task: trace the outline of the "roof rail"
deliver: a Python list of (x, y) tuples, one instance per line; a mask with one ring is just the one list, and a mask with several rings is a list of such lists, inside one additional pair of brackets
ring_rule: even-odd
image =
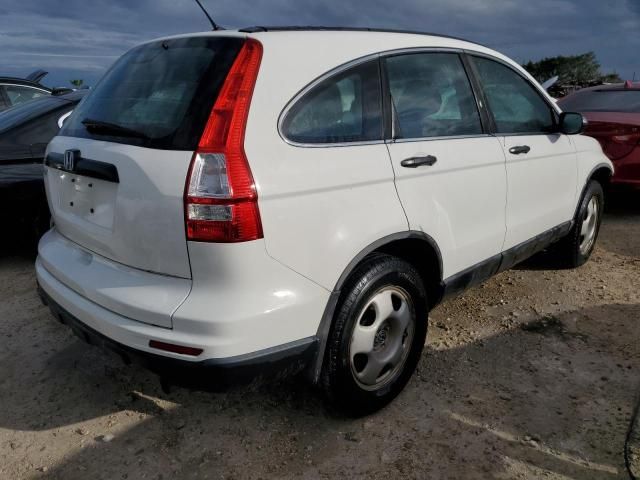
[(237, 30), (240, 32), (248, 33), (269, 32), (311, 31), (343, 31), (366, 32), (394, 33), (424, 35), (458, 40), (481, 45), (481, 44), (459, 37), (435, 33), (429, 32), (408, 30), (359, 27), (339, 27), (317, 26), (251, 26)]

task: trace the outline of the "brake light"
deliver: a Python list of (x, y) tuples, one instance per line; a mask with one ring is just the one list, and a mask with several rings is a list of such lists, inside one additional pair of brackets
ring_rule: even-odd
[(185, 216), (187, 239), (192, 241), (215, 242), (241, 242), (263, 238), (262, 228), (257, 201), (257, 192), (244, 149), (244, 138), (250, 103), (262, 56), (262, 45), (254, 39), (247, 39), (232, 66), (218, 95), (191, 163), (185, 189)]
[(638, 147), (640, 147), (640, 127), (633, 125), (615, 124), (603, 122), (597, 125), (598, 129), (594, 131), (594, 136), (599, 140), (606, 155), (613, 161), (618, 161), (623, 159), (629, 155)]
[(625, 145), (630, 145), (634, 146), (638, 144), (640, 140), (640, 127), (631, 127), (621, 132), (617, 132), (617, 134), (612, 136), (611, 139), (613, 142)]

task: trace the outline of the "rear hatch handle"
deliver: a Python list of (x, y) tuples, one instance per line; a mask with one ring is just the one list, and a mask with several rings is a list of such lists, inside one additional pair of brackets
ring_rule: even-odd
[(71, 173), (81, 176), (90, 177), (114, 183), (119, 183), (119, 177), (117, 168), (115, 165), (105, 162), (83, 158), (79, 150), (67, 150), (64, 154), (51, 152), (46, 157), (44, 163), (46, 166)]

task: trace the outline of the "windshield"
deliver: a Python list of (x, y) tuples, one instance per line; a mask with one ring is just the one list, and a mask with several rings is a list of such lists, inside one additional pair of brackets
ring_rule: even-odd
[[(218, 37), (190, 37), (153, 42), (134, 48), (119, 59), (73, 113), (61, 131), (60, 135), (92, 138), (159, 149), (178, 150), (194, 150), (222, 83), (243, 42), (242, 38)], [(101, 128), (93, 128), (89, 125), (100, 124)], [(125, 132), (137, 132), (137, 135), (129, 135)]]
[(564, 111), (585, 112), (612, 112), (635, 113), (640, 113), (640, 90), (591, 90), (589, 91), (577, 92), (558, 102)]

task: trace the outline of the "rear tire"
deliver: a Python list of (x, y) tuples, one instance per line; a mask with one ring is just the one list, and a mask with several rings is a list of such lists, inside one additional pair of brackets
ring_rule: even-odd
[(604, 208), (604, 195), (602, 185), (595, 180), (591, 180), (586, 187), (574, 220), (574, 224), (569, 234), (559, 242), (554, 249), (562, 266), (569, 268), (576, 268), (587, 262), (593, 252), (599, 232)]
[(365, 259), (352, 275), (346, 285), (335, 313), (328, 340), (322, 374), (322, 384), (327, 397), (332, 406), (349, 415), (360, 416), (376, 411), (387, 404), (400, 393), (409, 380), (421, 356), (427, 333), (427, 297), (423, 281), (414, 267), (399, 258), (384, 254), (376, 254)]

